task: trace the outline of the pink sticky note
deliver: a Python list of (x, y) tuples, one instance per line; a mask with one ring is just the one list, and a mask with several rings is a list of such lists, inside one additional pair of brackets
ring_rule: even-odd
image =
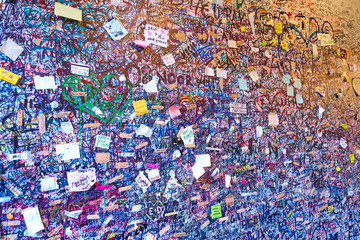
[(111, 187), (111, 185), (100, 185), (102, 186), (98, 186), (97, 185), (96, 190), (101, 190), (110, 189)]
[(181, 115), (179, 107), (180, 106), (174, 105), (173, 106), (169, 108), (169, 112), (170, 116), (172, 119), (176, 117)]
[(241, 177), (242, 184), (247, 184), (249, 182), (245, 182), (243, 179), (243, 177)]
[(38, 117), (39, 129), (40, 134), (44, 134), (46, 132), (45, 121), (45, 116), (44, 114), (40, 114)]
[(147, 167), (152, 167), (150, 168), (158, 169), (158, 165), (150, 163), (147, 163)]
[(146, 41), (139, 40), (135, 40), (134, 42), (135, 44), (144, 48), (145, 48), (150, 45), (150, 43)]

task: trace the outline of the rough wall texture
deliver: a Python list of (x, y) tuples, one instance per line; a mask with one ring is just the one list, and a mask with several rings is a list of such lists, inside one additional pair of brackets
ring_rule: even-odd
[(215, 0), (211, 1), (181, 0), (113, 0), (109, 1), (89, 0), (55, 2), (46, 0), (6, 0), (1, 2), (0, 27), (1, 34), (0, 109), (0, 148), (1, 152), (0, 179), (1, 239), (221, 239), (360, 239), (359, 172), (359, 102), (360, 86), (359, 58), (360, 1), (352, 1)]

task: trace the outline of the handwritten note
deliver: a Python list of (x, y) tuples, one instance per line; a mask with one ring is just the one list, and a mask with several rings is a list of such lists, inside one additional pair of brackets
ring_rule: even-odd
[(281, 23), (275, 23), (275, 31), (277, 34), (281, 34), (283, 31), (282, 32), (283, 24)]
[(73, 191), (76, 192), (81, 191), (85, 191), (89, 190), (92, 185), (96, 182), (96, 173), (95, 168), (89, 168), (89, 169), (67, 172), (67, 177), (69, 189), (69, 191)]
[(40, 183), (41, 185), (41, 190), (42, 192), (49, 191), (57, 189), (59, 189), (59, 184), (58, 186), (57, 181), (55, 177), (45, 177), (47, 178), (42, 178)]
[(113, 40), (120, 40), (128, 34), (128, 32), (121, 24), (118, 19), (111, 19), (111, 20), (107, 22), (104, 26), (105, 29)]
[(74, 74), (80, 75), (83, 76), (89, 76), (90, 67), (87, 65), (82, 64), (78, 63), (71, 63), (71, 73)]
[(109, 148), (111, 138), (108, 136), (101, 135), (97, 135), (96, 138), (95, 147), (97, 147), (107, 149)]
[(69, 143), (67, 144), (58, 144), (55, 146), (56, 150), (56, 154), (59, 158), (61, 160), (67, 160), (80, 158), (80, 154), (79, 143)]
[(28, 208), (22, 210), (22, 215), (23, 213), (25, 223), (28, 231), (30, 235), (32, 235), (44, 229), (44, 226), (41, 219), (39, 210), (37, 206), (36, 207), (32, 207)]
[(148, 24), (146, 24), (144, 33), (145, 41), (149, 42), (152, 44), (163, 47), (167, 47), (168, 33), (168, 31), (152, 25)]
[(330, 34), (327, 34), (319, 33), (317, 34), (320, 41), (320, 45), (323, 46), (330, 46), (335, 44), (335, 43)]
[(135, 181), (138, 185), (143, 191), (144, 192), (146, 192), (149, 187), (150, 187), (151, 183), (148, 179), (141, 170), (139, 174), (136, 178)]
[(212, 219), (214, 219), (221, 218), (222, 216), (221, 208), (221, 204), (216, 204), (218, 205), (212, 205), (211, 208), (211, 213)]
[(166, 66), (170, 66), (174, 64), (175, 64), (175, 60), (172, 54), (170, 53), (171, 54), (167, 54), (163, 56), (162, 55), (162, 59), (164, 63)]
[(193, 128), (190, 126), (189, 126), (185, 128), (182, 132), (180, 136), (183, 141), (185, 145), (189, 145), (194, 144), (194, 135)]
[(133, 104), (134, 109), (136, 114), (136, 116), (138, 116), (148, 113), (148, 109), (146, 103), (147, 102), (143, 99), (138, 101), (132, 102)]

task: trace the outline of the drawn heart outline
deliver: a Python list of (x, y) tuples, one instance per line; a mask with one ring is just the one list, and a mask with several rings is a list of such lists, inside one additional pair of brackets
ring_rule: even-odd
[[(124, 75), (116, 76), (118, 75), (106, 75), (100, 78), (97, 78), (96, 74), (90, 71), (89, 76), (71, 75), (65, 79), (62, 85), (62, 93), (65, 99), (73, 106), (79, 110), (87, 113), (97, 119), (105, 125), (110, 124), (115, 120), (114, 116), (124, 114), (124, 109), (129, 105), (132, 100), (133, 95), (131, 83), (128, 81)], [(113, 97), (106, 100), (101, 93), (103, 88), (112, 89)], [(73, 96), (71, 92), (85, 92), (86, 96)], [(94, 111), (100, 110), (101, 114)]]

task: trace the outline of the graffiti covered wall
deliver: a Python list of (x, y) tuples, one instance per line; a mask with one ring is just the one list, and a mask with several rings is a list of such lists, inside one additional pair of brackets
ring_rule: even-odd
[(5, 0), (1, 2), (0, 29), (1, 33), (0, 112), (0, 173), (1, 239), (300, 239), (360, 239), (359, 170), (360, 147), (358, 99), (360, 92), (359, 55), (360, 5), (357, 1), (267, 0), (149, 0), (145, 1), (111, 0), (66, 1), (32, 0)]

